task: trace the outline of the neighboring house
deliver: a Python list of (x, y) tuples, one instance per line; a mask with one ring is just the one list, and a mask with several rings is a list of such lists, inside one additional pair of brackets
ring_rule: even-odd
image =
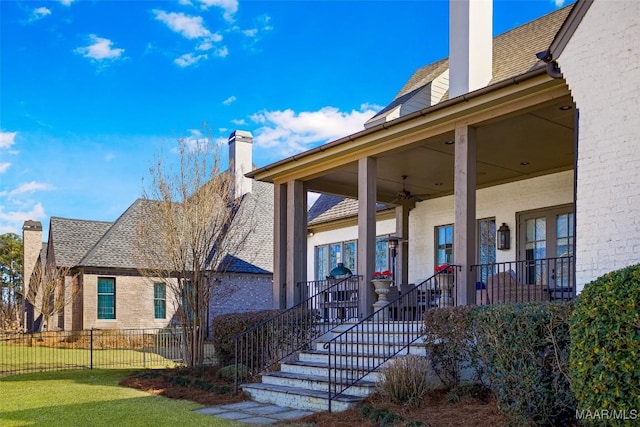
[[(47, 265), (66, 270), (64, 295), (74, 295), (73, 301), (65, 306), (62, 312), (42, 327), (51, 330), (63, 330), (167, 327), (173, 322), (176, 309), (174, 299), (166, 285), (152, 278), (144, 277), (139, 273), (134, 240), (138, 222), (145, 221), (143, 205), (156, 202), (138, 199), (114, 222), (92, 221), (51, 217), (46, 251), (41, 252), (42, 225), (28, 220), (23, 227), (25, 246), (25, 278), (32, 278), (33, 267), (46, 260)], [(238, 253), (224, 255), (224, 271), (216, 271), (216, 282), (209, 309), (210, 318), (223, 313), (247, 311), (272, 307), (272, 286), (273, 196), (272, 185), (245, 178), (241, 172), (252, 169), (252, 136), (249, 132), (236, 131), (230, 135), (230, 163), (235, 169), (234, 195), (242, 200), (232, 226), (247, 227), (258, 224)], [(33, 330), (39, 304), (34, 303), (27, 313), (25, 327)], [(25, 286), (34, 290), (34, 283), (29, 279)]]
[[(274, 236), (274, 303), (287, 307), (296, 302), (295, 284), (315, 277), (315, 250), (323, 245), (357, 240), (356, 271), (365, 278), (360, 284), (359, 303), (361, 315), (370, 313), (376, 297), (369, 282), (376, 268), (376, 247), (381, 230), (378, 203), (395, 204), (395, 235), (402, 238), (398, 251), (396, 280), (401, 284), (418, 283), (433, 275), (435, 266), (449, 262), (460, 266), (454, 297), (456, 304), (473, 304), (492, 272), (503, 271), (524, 284), (543, 284), (552, 298), (569, 296), (581, 291), (585, 284), (606, 272), (640, 261), (640, 149), (635, 137), (640, 123), (640, 1), (624, 0), (613, 2), (583, 0), (492, 38), (491, 8), (473, 11), (474, 1), (451, 1), (450, 57), (418, 69), (388, 106), (367, 122), (365, 130), (252, 171), (246, 176), (274, 184), (276, 232)], [(326, 231), (323, 240), (314, 242), (317, 218), (305, 212), (306, 190), (357, 200), (357, 215), (347, 228)], [(396, 200), (401, 189), (421, 197)], [(509, 239), (498, 244), (496, 234)], [(306, 240), (309, 229), (314, 235)]]

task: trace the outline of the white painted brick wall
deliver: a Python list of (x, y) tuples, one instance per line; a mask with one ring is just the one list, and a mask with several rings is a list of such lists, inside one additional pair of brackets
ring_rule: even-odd
[[(476, 214), (477, 219), (495, 217), (497, 228), (504, 222), (508, 225), (511, 231), (511, 249), (506, 251), (496, 250), (496, 262), (516, 261), (516, 213), (531, 210), (573, 203), (573, 170), (482, 189), (477, 191)], [(454, 200), (452, 195), (419, 203), (410, 213), (409, 220), (410, 233), (409, 244), (409, 283), (418, 283), (432, 275), (434, 271), (435, 227), (454, 223)]]
[(558, 61), (580, 113), (579, 132), (577, 201), (576, 205), (577, 249), (576, 253), (577, 287), (579, 292), (585, 284), (607, 272), (640, 262), (640, 132), (640, 2), (636, 0), (596, 0), (589, 9)]

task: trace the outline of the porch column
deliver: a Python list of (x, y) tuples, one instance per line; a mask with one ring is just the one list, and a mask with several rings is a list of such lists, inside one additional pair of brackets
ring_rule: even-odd
[(377, 300), (376, 295), (370, 282), (375, 270), (376, 219), (376, 209), (377, 179), (376, 158), (363, 158), (358, 161), (358, 243), (357, 247), (358, 255), (358, 264), (357, 273), (363, 277), (359, 287), (359, 312), (362, 319), (373, 312), (372, 304)]
[(456, 285), (456, 305), (467, 305), (475, 303), (475, 281), (469, 267), (476, 261), (476, 158), (477, 154), (476, 135), (476, 129), (465, 125), (456, 126), (455, 133), (454, 199), (454, 263), (463, 267), (462, 271), (458, 273), (458, 281)]
[(409, 206), (409, 204), (403, 204), (395, 208), (395, 214), (396, 228), (395, 235), (402, 238), (401, 239), (398, 244), (396, 260), (396, 275), (395, 279), (400, 291), (405, 292), (408, 287), (408, 249), (409, 227), (409, 211), (414, 206)]
[(300, 294), (297, 290), (296, 283), (306, 281), (306, 246), (307, 242), (306, 205), (306, 196), (303, 181), (291, 181), (287, 183), (287, 217), (286, 221), (287, 227), (287, 240), (286, 291), (286, 306), (291, 307), (300, 301)]
[(287, 184), (274, 184), (274, 236), (273, 269), (273, 309), (279, 309), (286, 308), (286, 293), (287, 261)]

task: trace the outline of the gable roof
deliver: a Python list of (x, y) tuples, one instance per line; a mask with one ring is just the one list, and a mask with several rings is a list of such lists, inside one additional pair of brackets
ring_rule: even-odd
[[(554, 39), (558, 31), (567, 18), (574, 5), (569, 5), (494, 37), (493, 42), (493, 55), (492, 78), (488, 84), (496, 83), (541, 67), (547, 66), (542, 61), (537, 59), (536, 54), (547, 49)], [(412, 98), (422, 89), (432, 83), (435, 79), (449, 68), (449, 59), (445, 58), (420, 68), (408, 80), (389, 105), (372, 117), (368, 122), (375, 122)], [(441, 98), (442, 102), (448, 98), (448, 92)]]
[[(138, 222), (143, 221), (145, 206), (157, 202), (138, 198), (115, 222), (90, 221), (51, 217), (50, 240), (54, 248), (57, 265), (67, 267), (80, 267), (136, 269), (137, 265), (134, 238)], [(230, 258), (228, 254), (220, 264), (227, 272), (261, 274), (270, 273), (273, 268), (272, 246), (273, 226), (273, 185), (261, 182), (253, 182), (253, 192), (244, 195), (232, 226), (245, 227), (250, 223), (259, 224), (250, 233), (243, 247)], [(237, 233), (242, 234), (249, 231), (240, 229)]]
[(90, 249), (101, 239), (108, 229), (112, 226), (112, 222), (71, 219), (56, 217), (51, 217), (50, 221), (49, 242), (53, 250), (53, 255), (57, 266), (69, 268), (76, 266)]

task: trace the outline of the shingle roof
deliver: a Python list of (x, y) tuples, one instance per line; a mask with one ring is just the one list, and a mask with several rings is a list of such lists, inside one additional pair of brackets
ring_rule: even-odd
[(69, 268), (76, 266), (89, 250), (98, 242), (113, 223), (109, 222), (61, 218), (53, 216), (50, 220), (50, 243), (52, 244), (56, 265)]
[[(341, 219), (358, 216), (358, 201), (354, 199), (325, 194), (321, 194), (307, 214), (308, 221), (308, 225), (315, 225)], [(377, 211), (387, 210), (393, 207), (382, 203), (377, 203), (376, 208)]]
[[(238, 227), (234, 234), (245, 234), (249, 226), (251, 231), (244, 245), (233, 257), (233, 262), (220, 264), (229, 267), (226, 271), (240, 273), (270, 273), (273, 269), (272, 247), (273, 243), (273, 185), (261, 182), (253, 182), (253, 191), (244, 196), (232, 227)], [(156, 202), (139, 198), (113, 223), (103, 223), (109, 225), (85, 252), (84, 256), (76, 255), (77, 260), (74, 265), (88, 267), (136, 269), (139, 263), (136, 259), (135, 237), (139, 221), (144, 221), (145, 205)], [(80, 221), (87, 224), (92, 221)]]
[[(495, 83), (527, 72), (537, 68), (546, 66), (543, 62), (537, 59), (536, 54), (547, 49), (574, 5), (570, 5), (522, 25), (499, 35), (493, 39), (493, 76), (489, 84)], [(449, 67), (448, 58), (445, 58), (420, 68), (408, 80), (391, 103), (373, 117), (379, 117), (401, 104), (414, 93), (426, 86)], [(448, 99), (447, 92), (441, 101)]]

